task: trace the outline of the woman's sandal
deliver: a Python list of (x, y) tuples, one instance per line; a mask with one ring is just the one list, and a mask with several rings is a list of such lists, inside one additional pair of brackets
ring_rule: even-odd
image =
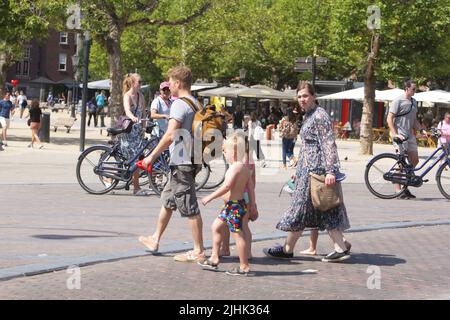
[(197, 264), (201, 266), (201, 267), (206, 269), (217, 270), (218, 268), (218, 263), (214, 263), (212, 262), (208, 259), (205, 260), (197, 262)]

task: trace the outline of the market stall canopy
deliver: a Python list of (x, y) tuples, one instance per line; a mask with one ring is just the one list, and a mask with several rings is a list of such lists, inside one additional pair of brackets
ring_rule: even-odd
[(364, 87), (359, 87), (361, 88), (352, 89), (343, 91), (328, 95), (323, 96), (316, 98), (319, 100), (344, 100), (348, 99), (355, 100), (364, 100)]
[(450, 92), (445, 91), (441, 90), (431, 90), (433, 91), (429, 91), (417, 93), (412, 97), (418, 101), (437, 103), (443, 103), (450, 104)]
[[(103, 79), (105, 80), (101, 80), (90, 82), (88, 82), (88, 89), (108, 90), (110, 90), (110, 80), (108, 79)], [(81, 89), (83, 85), (84, 84), (80, 84)]]
[(376, 95), (375, 100), (380, 101), (392, 101), (398, 98), (404, 94), (405, 92), (404, 90), (397, 88), (393, 88), (395, 89), (390, 89), (386, 90), (378, 91)]
[(276, 90), (267, 86), (261, 85), (255, 85), (239, 92), (238, 97), (254, 98), (261, 99), (284, 100), (292, 100), (295, 98), (292, 94)]
[(202, 90), (210, 88), (216, 88), (218, 86), (217, 82), (208, 83), (204, 83), (196, 82), (198, 83), (194, 83), (191, 87), (191, 91), (195, 91)]
[(30, 83), (48, 84), (57, 84), (57, 83), (45, 77), (41, 76), (42, 77), (39, 77), (30, 81)]
[(248, 89), (248, 87), (238, 84), (233, 84), (229, 86), (230, 87), (226, 86), (217, 88), (198, 92), (199, 97), (200, 96), (206, 96), (213, 97), (215, 96), (220, 97), (224, 97), (237, 98), (239, 93), (244, 90)]

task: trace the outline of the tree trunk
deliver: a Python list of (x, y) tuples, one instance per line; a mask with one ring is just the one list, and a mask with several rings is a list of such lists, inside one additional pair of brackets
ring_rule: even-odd
[(372, 122), (375, 99), (375, 73), (376, 61), (379, 51), (380, 43), (379, 34), (372, 34), (371, 51), (368, 56), (364, 82), (365, 87), (364, 92), (364, 103), (361, 121), (360, 140), (360, 154), (371, 155), (373, 154), (373, 139)]
[[(0, 91), (2, 91), (6, 89), (6, 82), (7, 72), (11, 64), (10, 60), (9, 55), (3, 52), (1, 53), (0, 54)], [(0, 98), (3, 99), (3, 96)]]
[(109, 33), (105, 45), (109, 63), (109, 77), (111, 80), (111, 105), (109, 106), (111, 118), (111, 126), (114, 126), (116, 120), (123, 112), (123, 103), (122, 86), (123, 76), (122, 72), (121, 51), (120, 41), (122, 32), (123, 29), (118, 25), (112, 22), (109, 22)]

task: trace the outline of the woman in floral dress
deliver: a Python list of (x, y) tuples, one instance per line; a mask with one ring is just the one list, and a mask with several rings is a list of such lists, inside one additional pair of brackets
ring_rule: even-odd
[(305, 228), (317, 228), (321, 230), (327, 230), (334, 243), (335, 251), (326, 256), (322, 261), (327, 262), (334, 262), (346, 260), (350, 257), (342, 232), (350, 227), (345, 206), (343, 202), (337, 207), (324, 212), (314, 209), (311, 198), (310, 189), (310, 172), (326, 176), (325, 181), (326, 185), (335, 185), (340, 166), (330, 118), (324, 109), (315, 103), (315, 92), (311, 84), (305, 82), (297, 90), (297, 96), (300, 106), (306, 114), (300, 133), (301, 141), (296, 178), (296, 189), (293, 194), (290, 206), (277, 225), (277, 229), (288, 232), (284, 246), (265, 248), (264, 252), (267, 256), (277, 258), (293, 258), (293, 251), (296, 243)]
[[(136, 124), (134, 124), (130, 133), (122, 133), (120, 139), (121, 150), (128, 160), (133, 158), (140, 149), (142, 145), (144, 137), (144, 133), (142, 125), (139, 121), (146, 117), (145, 102), (143, 94), (140, 91), (141, 80), (139, 74), (128, 74), (125, 78), (123, 84), (123, 99), (125, 115), (131, 119)], [(141, 190), (139, 184), (139, 174), (137, 170), (133, 173), (133, 193), (137, 196), (143, 196), (147, 195), (144, 190)]]

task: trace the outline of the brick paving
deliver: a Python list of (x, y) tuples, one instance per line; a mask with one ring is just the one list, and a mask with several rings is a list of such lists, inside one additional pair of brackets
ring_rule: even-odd
[[(148, 256), (89, 266), (81, 268), (81, 289), (67, 289), (67, 282), (72, 274), (62, 271), (35, 276), (19, 278), (0, 283), (0, 299), (184, 299), (211, 300), (228, 298), (249, 300), (330, 299), (449, 299), (450, 276), (448, 270), (450, 259), (448, 255), (450, 226), (424, 227), (364, 232), (352, 234), (347, 237), (353, 244), (351, 259), (344, 263), (336, 264), (321, 263), (317, 258), (296, 256), (292, 261), (280, 261), (267, 258), (262, 253), (263, 247), (272, 245), (278, 241), (254, 242), (252, 268), (255, 272), (254, 276), (245, 278), (227, 276), (223, 271), (236, 264), (238, 260), (234, 257), (223, 259), (219, 272), (203, 270), (195, 264), (174, 262), (171, 254), (160, 256)], [(367, 289), (368, 278), (373, 274), (367, 271), (370, 266), (380, 267), (380, 289)], [(329, 238), (324, 235), (319, 238), (319, 254), (325, 254), (330, 250)], [(307, 245), (307, 239), (301, 238), (297, 250)], [(308, 270), (317, 270), (309, 274)]]

